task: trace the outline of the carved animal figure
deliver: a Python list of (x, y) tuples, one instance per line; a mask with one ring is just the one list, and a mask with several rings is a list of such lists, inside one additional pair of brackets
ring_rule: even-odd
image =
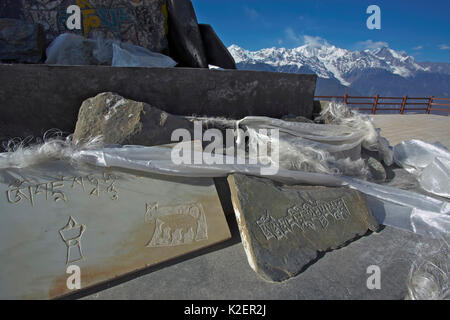
[(207, 239), (207, 228), (204, 214), (201, 208), (195, 205), (190, 205), (188, 206), (181, 206), (176, 208), (177, 213), (170, 215), (156, 217), (156, 227), (152, 238), (147, 246), (151, 247), (160, 246), (172, 246), (186, 244), (202, 240)]

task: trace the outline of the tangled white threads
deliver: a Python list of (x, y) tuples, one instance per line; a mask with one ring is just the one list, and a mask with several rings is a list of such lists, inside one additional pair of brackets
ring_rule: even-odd
[(371, 119), (370, 116), (362, 114), (354, 110), (349, 109), (347, 105), (342, 103), (338, 103), (334, 101), (332, 101), (327, 104), (326, 108), (322, 111), (318, 119), (323, 120), (328, 120), (332, 124), (340, 125), (344, 125), (350, 128), (356, 132), (363, 132), (364, 136), (363, 145), (366, 149), (373, 150), (378, 141), (378, 133), (375, 128)]
[(362, 114), (354, 110), (350, 110), (346, 104), (338, 103), (335, 101), (330, 101), (317, 119), (319, 120), (326, 120), (332, 124), (343, 125), (347, 126), (356, 132), (364, 133), (364, 138), (361, 146), (370, 151), (378, 151), (382, 157), (385, 164), (389, 166), (393, 164), (393, 153), (387, 140), (381, 136), (379, 130), (376, 129), (370, 116)]
[[(61, 132), (57, 130), (50, 130), (45, 133), (42, 142), (27, 146), (31, 138), (21, 140), (19, 139), (11, 139), (7, 144), (5, 153), (0, 153), (0, 169), (7, 168), (23, 168), (50, 160), (58, 160), (65, 159), (70, 161), (74, 160), (73, 156), (77, 150), (77, 146), (72, 143), (72, 134), (64, 138)], [(103, 145), (101, 135), (90, 140), (87, 144), (83, 145), (83, 149), (91, 149), (100, 147)]]
[[(243, 126), (249, 133), (248, 149), (255, 149), (259, 145), (267, 144), (267, 141), (274, 142), (271, 137), (261, 133), (259, 129), (279, 129), (279, 163), (280, 167), (290, 170), (335, 174), (341, 174), (365, 178), (370, 177), (370, 172), (365, 161), (361, 157), (361, 147), (373, 151), (378, 151), (388, 165), (392, 164), (392, 152), (387, 141), (376, 130), (370, 117), (351, 110), (345, 104), (330, 102), (328, 106), (321, 114), (320, 119), (327, 119), (328, 124), (322, 125), (307, 123), (290, 123), (277, 119), (262, 117), (247, 117), (236, 122), (236, 130)], [(243, 136), (238, 136), (237, 145), (244, 143)]]
[[(205, 117), (193, 119), (202, 121), (204, 128), (214, 127), (223, 130), (234, 127), (236, 134), (236, 144), (243, 149), (244, 143), (248, 158), (256, 156), (258, 161), (264, 164), (278, 162), (280, 167), (291, 170), (336, 174), (341, 174), (365, 178), (370, 176), (369, 170), (366, 163), (361, 157), (360, 146), (372, 151), (378, 151), (388, 165), (392, 164), (392, 152), (387, 141), (376, 130), (370, 117), (351, 110), (343, 103), (330, 102), (327, 108), (323, 110), (319, 119), (327, 119), (328, 125), (322, 125), (307, 123), (290, 123), (277, 119), (265, 117), (247, 117), (237, 121), (224, 118)], [(256, 152), (260, 145), (272, 145), (278, 143), (278, 156), (275, 160), (270, 156)], [(279, 129), (280, 134), (276, 141), (267, 133), (267, 129)], [(335, 136), (339, 136), (340, 141), (335, 140)], [(245, 131), (239, 131), (242, 127)]]

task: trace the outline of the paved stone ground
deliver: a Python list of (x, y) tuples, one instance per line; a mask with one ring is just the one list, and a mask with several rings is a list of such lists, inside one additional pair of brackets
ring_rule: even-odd
[(450, 149), (450, 116), (431, 115), (421, 114), (406, 114), (402, 115), (374, 115), (374, 121), (377, 128), (381, 128), (381, 134), (389, 140), (392, 146), (404, 140), (419, 139), (430, 143), (434, 143), (438, 141), (445, 146)]
[[(407, 292), (406, 282), (411, 265), (416, 258), (418, 252), (431, 252), (438, 249), (441, 242), (389, 227), (385, 227), (379, 233), (370, 233), (340, 249), (325, 253), (318, 261), (296, 277), (281, 283), (266, 282), (255, 273), (248, 264), (233, 214), (227, 217), (233, 236), (231, 240), (207, 249), (170, 261), (86, 290), (71, 296), (70, 298), (95, 299), (231, 299), (403, 299)], [(395, 144), (405, 139), (417, 138), (432, 142), (438, 141), (450, 148), (450, 117), (423, 115), (375, 115), (375, 124), (382, 129), (382, 134), (390, 140), (391, 144)], [(368, 290), (366, 283), (368, 278), (367, 269), (370, 265), (378, 265), (381, 271), (381, 289)]]
[[(262, 280), (249, 266), (241, 243), (234, 217), (229, 214), (228, 219), (233, 235), (232, 239), (226, 242), (190, 255), (168, 262), (156, 267), (152, 267), (93, 288), (70, 297), (88, 299), (148, 299), (152, 300), (165, 299), (209, 299), (213, 300), (270, 299), (403, 299), (407, 293), (406, 283), (409, 270), (416, 257), (417, 252), (425, 247), (431, 250), (438, 248), (440, 242), (421, 237), (414, 234), (386, 227), (378, 233), (369, 234), (343, 248), (325, 253), (323, 257), (301, 274), (282, 283), (273, 283)], [(381, 289), (368, 290), (366, 283), (368, 278), (367, 267), (371, 265), (379, 265), (381, 272)]]

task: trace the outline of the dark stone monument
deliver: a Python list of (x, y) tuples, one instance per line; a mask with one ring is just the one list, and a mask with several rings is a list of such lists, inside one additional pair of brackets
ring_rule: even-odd
[(0, 142), (11, 138), (32, 136), (41, 137), (49, 129), (56, 128), (69, 133), (73, 133), (81, 104), (87, 99), (93, 97), (102, 92), (114, 92), (125, 98), (147, 103), (169, 113), (176, 115), (222, 116), (237, 119), (252, 115), (260, 115), (278, 118), (290, 113), (311, 118), (313, 98), (317, 75), (308, 75), (232, 70), (219, 71), (204, 69), (172, 68), (139, 68), (127, 67), (18, 65), (0, 65), (0, 138)]
[(203, 68), (207, 68), (208, 65), (202, 40), (195, 12), (190, 0), (167, 0), (169, 31), (169, 40), (170, 56), (174, 58), (182, 67)]
[[(167, 9), (166, 0), (48, 0), (44, 1), (34, 0), (3, 0), (0, 4), (0, 18), (19, 18), (31, 23), (38, 23), (43, 25), (48, 44), (60, 34), (68, 32), (75, 33), (90, 38), (97, 36), (125, 41), (130, 41), (135, 44), (156, 52), (166, 51), (168, 47), (167, 36)], [(66, 25), (67, 19), (72, 15), (66, 11), (72, 5), (79, 5), (82, 23), (80, 29), (69, 30)]]
[(23, 6), (22, 1), (14, 0), (2, 0), (0, 3), (0, 18), (1, 18), (24, 19), (23, 12)]
[(0, 18), (0, 61), (4, 62), (23, 63), (37, 63), (42, 62), (45, 50), (45, 36), (41, 25), (29, 23), (16, 19)]
[(378, 224), (368, 208), (365, 198), (358, 191), (346, 188), (337, 188), (306, 186), (287, 186), (278, 184), (268, 179), (252, 177), (239, 174), (233, 174), (228, 177), (232, 201), (241, 235), (242, 242), (250, 265), (263, 279), (270, 281), (282, 281), (290, 278), (300, 273), (317, 260), (324, 252), (344, 246), (348, 242), (367, 233), (368, 230), (377, 231)]
[(212, 27), (208, 24), (199, 24), (199, 27), (203, 42), (207, 59), (208, 64), (214, 65), (226, 69), (236, 69), (236, 65), (234, 59), (226, 47), (217, 35)]

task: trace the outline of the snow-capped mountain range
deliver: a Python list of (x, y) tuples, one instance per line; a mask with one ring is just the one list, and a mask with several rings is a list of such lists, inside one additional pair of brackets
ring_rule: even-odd
[(315, 73), (319, 77), (316, 91), (316, 95), (332, 95), (345, 93), (371, 95), (378, 93), (384, 95), (431, 95), (445, 97), (450, 95), (450, 64), (446, 63), (416, 62), (414, 57), (408, 55), (404, 52), (399, 52), (387, 47), (380, 48), (373, 50), (353, 51), (345, 49), (326, 43), (319, 45), (307, 44), (294, 49), (278, 48), (269, 48), (256, 51), (248, 51), (236, 45), (231, 45), (228, 49), (234, 58), (239, 69), (300, 73)]

